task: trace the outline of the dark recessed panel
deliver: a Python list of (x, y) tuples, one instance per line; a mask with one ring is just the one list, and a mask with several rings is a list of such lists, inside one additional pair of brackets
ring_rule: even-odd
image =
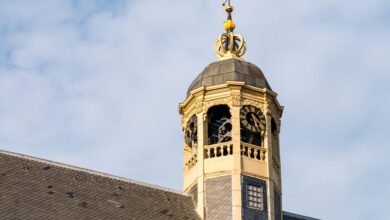
[(268, 220), (268, 214), (267, 193), (267, 185), (265, 180), (263, 180), (247, 176), (242, 176), (242, 219), (247, 220)]

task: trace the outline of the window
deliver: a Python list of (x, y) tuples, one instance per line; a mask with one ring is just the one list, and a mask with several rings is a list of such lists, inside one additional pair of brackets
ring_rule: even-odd
[(258, 209), (263, 210), (263, 188), (259, 186), (252, 185), (248, 185), (248, 190), (247, 188), (248, 196), (248, 207)]

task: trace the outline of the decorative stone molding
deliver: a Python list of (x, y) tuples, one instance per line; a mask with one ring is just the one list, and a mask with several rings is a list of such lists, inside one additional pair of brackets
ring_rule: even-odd
[(217, 99), (209, 101), (204, 102), (204, 111), (207, 112), (210, 107), (218, 105), (227, 104), (225, 105), (230, 105), (231, 101), (231, 98), (220, 98), (222, 99)]
[(202, 101), (198, 101), (194, 103), (190, 103), (192, 104), (188, 106), (187, 107), (183, 113), (182, 120), (182, 125), (184, 129), (187, 125), (186, 125), (189, 119), (190, 118), (194, 115), (197, 114), (202, 113), (203, 109), (203, 103)]
[(232, 95), (231, 100), (231, 105), (233, 106), (240, 107), (241, 105), (241, 96), (239, 95)]
[(184, 116), (187, 116), (191, 114), (195, 106), (195, 101), (191, 101), (189, 104), (182, 108), (182, 112), (180, 113)]
[(264, 109), (264, 107), (260, 102), (248, 99), (243, 99), (241, 103), (241, 106), (247, 105), (251, 105), (260, 109), (263, 111)]
[(276, 113), (274, 108), (273, 108), (272, 104), (267, 104), (267, 112), (266, 110), (268, 116), (274, 117), (275, 113)]
[(196, 104), (195, 109), (195, 111), (197, 114), (202, 113), (203, 109), (203, 102), (202, 101), (198, 101)]
[(197, 154), (195, 154), (185, 163), (187, 164), (185, 164), (188, 170), (189, 170), (194, 167), (197, 163), (198, 161)]

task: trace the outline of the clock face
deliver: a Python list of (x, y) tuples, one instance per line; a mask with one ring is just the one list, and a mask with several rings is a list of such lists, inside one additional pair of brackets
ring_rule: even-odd
[(193, 115), (189, 120), (187, 123), (187, 126), (185, 132), (185, 142), (188, 146), (193, 147), (193, 145), (197, 143), (197, 119), (196, 115)]
[(260, 146), (261, 144), (261, 138), (262, 132), (266, 131), (265, 130), (265, 118), (260, 109), (257, 108), (253, 106), (246, 105), (241, 108), (240, 116), (241, 126), (241, 141), (251, 144)]
[(258, 133), (264, 130), (265, 126), (265, 118), (264, 116), (258, 108), (251, 106), (247, 105), (242, 107), (240, 115), (241, 122), (243, 126), (243, 127), (252, 132), (258, 132)]

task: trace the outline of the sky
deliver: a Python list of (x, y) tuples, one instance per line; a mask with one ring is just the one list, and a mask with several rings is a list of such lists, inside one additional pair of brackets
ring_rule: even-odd
[[(223, 31), (224, 11), (219, 0), (168, 0), (164, 1), (148, 0), (137, 1), (111, 0), (0, 0), (0, 149), (34, 156), (87, 168), (178, 190), (182, 190), (183, 152), (183, 136), (178, 106), (185, 99), (188, 86), (204, 67), (217, 59), (212, 46), (214, 41)], [(329, 220), (362, 219), (389, 220), (388, 208), (390, 193), (390, 116), (390, 4), (389, 0), (293, 0), (275, 1), (255, 0), (231, 1), (236, 9), (233, 16), (237, 26), (236, 32), (243, 35), (249, 47), (245, 59), (261, 67), (284, 109), (282, 121), (281, 139), (283, 190), (283, 210)]]

